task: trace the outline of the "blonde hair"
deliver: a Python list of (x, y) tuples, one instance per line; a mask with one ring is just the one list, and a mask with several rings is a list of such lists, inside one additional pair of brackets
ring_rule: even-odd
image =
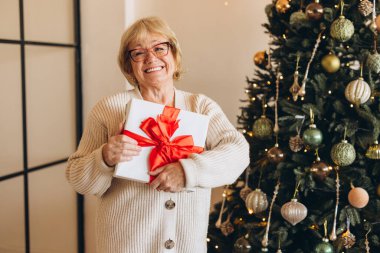
[(130, 44), (134, 42), (138, 42), (146, 38), (150, 34), (157, 34), (165, 37), (168, 39), (173, 55), (176, 64), (176, 68), (172, 78), (175, 80), (179, 80), (183, 72), (182, 69), (181, 58), (182, 60), (182, 53), (177, 39), (174, 33), (165, 21), (160, 18), (156, 17), (147, 17), (138, 20), (129, 27), (122, 35), (120, 47), (118, 57), (118, 64), (122, 72), (129, 82), (133, 85), (139, 85), (134, 75), (129, 54), (129, 48)]

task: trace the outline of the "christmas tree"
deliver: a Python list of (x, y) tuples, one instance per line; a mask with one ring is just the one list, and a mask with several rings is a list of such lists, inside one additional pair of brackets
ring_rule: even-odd
[(380, 127), (379, 79), (380, 67), (380, 55), (377, 51), (378, 37), (380, 30), (380, 17), (376, 13), (380, 11), (375, 0), (352, 0), (348, 1), (328, 0), (277, 0), (265, 8), (268, 20), (264, 26), (271, 39), (267, 50), (254, 54), (255, 72), (253, 78), (247, 78), (246, 99), (242, 100), (241, 114), (237, 120), (251, 148), (251, 164), (235, 183), (224, 188), (223, 201), (215, 205), (215, 211), (211, 212), (208, 239), (208, 252), (285, 252), (289, 253), (332, 252), (380, 252), (380, 146), (378, 142)]

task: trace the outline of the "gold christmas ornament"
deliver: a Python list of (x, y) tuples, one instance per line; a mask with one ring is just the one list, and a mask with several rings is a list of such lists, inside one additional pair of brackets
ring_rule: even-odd
[(376, 52), (369, 54), (367, 58), (366, 63), (367, 68), (371, 70), (373, 72), (377, 74), (379, 74), (380, 72), (380, 54), (379, 54)]
[(299, 94), (298, 94), (301, 88), (300, 84), (299, 86), (299, 80), (298, 82), (299, 76), (299, 72), (297, 71), (295, 71), (294, 76), (294, 81), (292, 85), (289, 89), (289, 90), (292, 95), (293, 101), (297, 101)]
[(348, 196), (349, 203), (354, 207), (357, 208), (363, 208), (368, 204), (369, 200), (369, 196), (366, 190), (360, 187), (354, 187), (352, 184), (351, 186), (352, 188), (349, 193)]
[(254, 214), (259, 213), (266, 210), (268, 206), (268, 203), (266, 194), (259, 189), (258, 188), (256, 189), (250, 193), (248, 195), (245, 201), (247, 209), (250, 214)]
[(255, 54), (253, 58), (254, 64), (259, 67), (264, 69), (265, 67), (268, 63), (267, 58), (268, 60), (268, 57), (266, 53), (266, 51), (260, 51), (256, 53)]
[(301, 203), (297, 201), (298, 200), (294, 198), (289, 202), (288, 202), (282, 206), (281, 210), (281, 214), (284, 219), (294, 226), (295, 225), (305, 219), (307, 215), (307, 208)]
[(276, 11), (281, 14), (285, 13), (289, 10), (291, 6), (290, 5), (290, 1), (288, 0), (277, 0), (276, 4), (275, 5)]
[(334, 54), (330, 52), (329, 54), (324, 56), (322, 59), (321, 64), (325, 71), (329, 73), (334, 73), (338, 71), (340, 67), (340, 59)]
[(254, 138), (255, 137), (259, 139), (268, 139), (272, 136), (273, 130), (273, 124), (271, 120), (269, 119), (264, 115), (261, 116), (261, 117), (254, 122), (252, 130), (254, 134)]
[(341, 16), (332, 23), (330, 29), (330, 36), (340, 42), (345, 42), (349, 40), (353, 36), (354, 32), (354, 26), (352, 22), (344, 17), (342, 14)]
[(297, 54), (296, 66), (295, 71), (293, 77), (294, 77), (294, 81), (292, 85), (289, 89), (289, 90), (292, 95), (294, 101), (297, 101), (301, 87), (298, 80), (299, 78), (299, 74), (298, 70), (299, 64), (300, 56), (301, 55)]
[(278, 144), (276, 143), (274, 147), (270, 148), (267, 153), (267, 155), (269, 162), (274, 163), (272, 164), (277, 164), (284, 161), (285, 159), (285, 153), (280, 149)]
[(347, 228), (345, 232), (343, 234), (342, 232), (341, 238), (343, 242), (343, 246), (347, 249), (351, 248), (354, 245), (356, 241), (355, 235), (352, 234), (350, 230), (350, 222), (348, 218), (347, 221)]
[(346, 141), (347, 140), (342, 140), (342, 142), (335, 144), (332, 148), (330, 154), (331, 158), (337, 166), (348, 166), (352, 164), (355, 160), (356, 156), (356, 152), (354, 146)]
[(378, 141), (375, 141), (374, 144), (371, 145), (366, 152), (366, 154), (365, 154), (367, 158), (376, 160), (380, 159), (380, 144), (379, 146)]
[(324, 12), (323, 7), (319, 2), (319, 0), (315, 0), (315, 1), (307, 5), (305, 12), (306, 12), (307, 17), (311, 20), (320, 20), (322, 17)]
[(370, 97), (371, 95), (371, 89), (367, 82), (365, 82), (363, 78), (359, 76), (359, 78), (350, 82), (347, 86), (345, 90), (345, 96), (348, 101), (352, 103), (357, 105), (366, 103)]
[(366, 16), (367, 16), (372, 13), (373, 9), (373, 3), (368, 0), (360, 0), (360, 3), (358, 5), (358, 9), (361, 15)]

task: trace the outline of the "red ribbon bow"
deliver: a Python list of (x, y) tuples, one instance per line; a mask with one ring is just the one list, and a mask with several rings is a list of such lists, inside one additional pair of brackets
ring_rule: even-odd
[[(186, 135), (178, 136), (172, 140), (169, 140), (179, 127), (179, 121), (177, 118), (180, 110), (176, 108), (165, 106), (162, 114), (157, 116), (157, 120), (151, 117), (147, 118), (141, 123), (140, 128), (147, 134), (150, 139), (144, 137), (127, 130), (122, 131), (124, 134), (134, 139), (138, 142), (138, 145), (143, 147), (154, 146), (149, 156), (150, 168), (150, 172), (166, 164), (176, 162), (182, 158), (187, 158), (192, 153), (200, 153), (204, 150), (202, 147), (194, 146), (192, 135)], [(155, 178), (150, 175), (150, 183)]]

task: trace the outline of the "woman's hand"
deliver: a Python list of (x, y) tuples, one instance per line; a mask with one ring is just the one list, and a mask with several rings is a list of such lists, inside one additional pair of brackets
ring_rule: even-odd
[(184, 171), (182, 165), (178, 162), (174, 162), (176, 163), (171, 163), (156, 169), (156, 170), (149, 172), (149, 174), (157, 177), (151, 182), (151, 186), (159, 191), (172, 192), (178, 192), (182, 191), (185, 186), (186, 179)]
[[(137, 141), (125, 135), (121, 134), (116, 134), (115, 136), (110, 137), (107, 144), (103, 146), (102, 153), (104, 162), (110, 167), (115, 166), (117, 163), (132, 160), (133, 156), (136, 156), (140, 154), (141, 148), (137, 145)], [(121, 125), (119, 133), (120, 133), (123, 128), (123, 122), (119, 125)]]

